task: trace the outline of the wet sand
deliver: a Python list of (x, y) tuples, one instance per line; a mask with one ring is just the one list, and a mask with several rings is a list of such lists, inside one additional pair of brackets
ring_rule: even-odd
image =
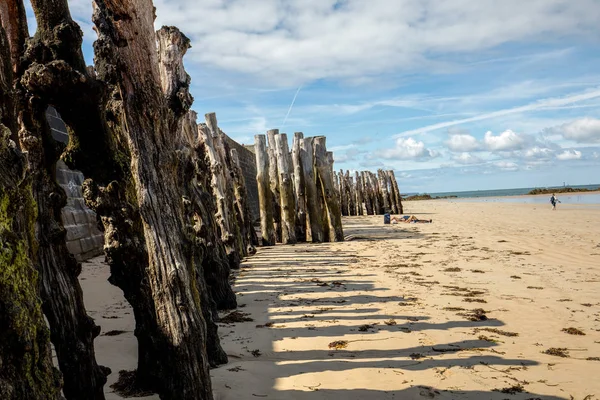
[[(230, 363), (212, 371), (215, 399), (434, 399), (583, 399), (590, 395), (600, 396), (600, 307), (600, 209), (592, 207), (564, 205), (554, 212), (549, 205), (450, 202), (438, 201), (405, 202), (405, 212), (433, 220), (432, 224), (382, 225), (383, 217), (345, 217), (345, 233), (351, 240), (342, 243), (306, 244), (260, 248), (257, 255), (246, 260), (236, 275), (235, 287), (241, 311), (254, 321), (219, 326), (223, 345), (230, 358)], [(101, 336), (95, 341), (99, 362), (112, 368), (109, 384), (115, 380), (118, 370), (135, 368), (135, 339), (133, 335), (133, 317), (119, 290), (105, 282), (109, 268), (96, 261), (84, 264), (82, 283), (89, 311), (105, 331), (119, 329), (126, 332), (115, 336)], [(563, 357), (543, 353), (551, 348), (562, 349)], [(574, 327), (586, 335), (572, 335), (561, 330)], [(109, 392), (107, 399), (120, 398)]]

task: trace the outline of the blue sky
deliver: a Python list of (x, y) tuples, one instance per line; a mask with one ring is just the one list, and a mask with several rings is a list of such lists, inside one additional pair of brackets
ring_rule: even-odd
[[(394, 169), (402, 192), (430, 192), (576, 184), (600, 183), (600, 0), (443, 0), (345, 0), (157, 0), (157, 25), (176, 25), (192, 39), (192, 46), (185, 59), (195, 101), (193, 108), (201, 115), (215, 111), (222, 129), (241, 143), (253, 143), (253, 136), (275, 127), (291, 136), (298, 130), (307, 136), (326, 135), (329, 149), (335, 151), (335, 169), (365, 170)], [(69, 1), (74, 18), (81, 24), (85, 34), (85, 55), (92, 64), (91, 44), (96, 36), (92, 30), (90, 0)]]

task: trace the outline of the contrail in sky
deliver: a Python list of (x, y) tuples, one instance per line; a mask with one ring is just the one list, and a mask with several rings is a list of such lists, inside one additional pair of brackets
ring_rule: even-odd
[(438, 123), (415, 129), (402, 132), (393, 136), (395, 138), (412, 136), (420, 134), (466, 123), (479, 121), (508, 115), (517, 113), (541, 110), (548, 110), (566, 108), (571, 104), (582, 101), (593, 99), (600, 97), (600, 88), (594, 88), (594, 90), (576, 94), (568, 95), (564, 97), (542, 99), (522, 106), (486, 113), (467, 118)]
[(288, 118), (293, 107), (299, 92), (301, 88), (301, 86), (299, 86), (294, 96), (291, 104), (284, 119), (282, 126), (282, 128), (284, 127)]

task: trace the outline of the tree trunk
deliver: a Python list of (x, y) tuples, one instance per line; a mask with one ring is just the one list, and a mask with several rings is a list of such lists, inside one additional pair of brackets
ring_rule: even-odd
[(307, 215), (307, 240), (311, 240), (314, 243), (320, 243), (324, 241), (322, 218), (323, 211), (318, 197), (318, 193), (314, 162), (314, 137), (305, 138), (300, 141), (300, 158), (302, 165), (305, 187), (305, 199)]
[(324, 136), (314, 137), (314, 154), (318, 185), (324, 199), (327, 218), (324, 222), (329, 224), (329, 236), (325, 241), (343, 241), (344, 239), (339, 201), (333, 185), (333, 175), (332, 166), (326, 150), (326, 139)]
[(18, 145), (11, 138), (16, 136), (13, 130), (17, 125), (14, 103), (8, 94), (12, 93), (13, 79), (9, 42), (4, 27), (8, 25), (5, 6), (15, 6), (14, 2), (0, 4), (0, 100), (0, 328), (0, 398), (8, 400), (33, 399), (58, 399), (60, 395), (60, 374), (52, 365), (49, 336), (49, 332), (42, 314), (38, 274), (32, 264), (31, 259), (35, 254), (35, 229), (36, 207), (31, 191), (31, 183), (26, 177), (23, 157)]
[(280, 197), (279, 179), (276, 150), (276, 144), (275, 137), (280, 134), (278, 129), (274, 129), (267, 131), (268, 146), (269, 164), (269, 172), (270, 186), (272, 194), (273, 207), (274, 227), (276, 239), (277, 242), (282, 242), (281, 202)]
[(194, 249), (186, 239), (185, 230), (184, 190), (176, 185), (178, 179), (177, 156), (172, 136), (177, 132), (177, 120), (161, 90), (153, 27), (154, 11), (150, 0), (95, 0), (94, 20), (99, 36), (95, 49), (102, 68), (113, 70), (112, 78), (122, 95), (122, 133), (130, 152), (131, 172), (148, 255), (148, 277), (153, 296), (159, 329), (162, 334), (157, 358), (161, 365), (160, 395), (164, 399), (212, 399), (212, 394), (206, 345), (206, 325), (201, 307), (202, 288), (197, 286)]
[(389, 170), (388, 172), (394, 196), (397, 202), (397, 213), (399, 214), (403, 214), (403, 209), (402, 200), (399, 189), (397, 181), (393, 170)]
[(302, 132), (295, 132), (294, 137), (292, 153), (292, 158), (294, 174), (294, 184), (297, 202), (296, 227), (296, 233), (298, 241), (305, 242), (307, 237), (306, 232), (307, 223), (306, 212), (305, 180), (301, 157), (302, 157), (301, 150), (301, 143), (304, 139)]
[(272, 193), (270, 188), (269, 171), (269, 159), (266, 147), (266, 139), (265, 135), (255, 135), (255, 150), (257, 170), (257, 181), (259, 202), (261, 223), (261, 230), (262, 246), (269, 246), (275, 245), (276, 241), (275, 233), (273, 223)]
[(279, 183), (281, 211), (282, 244), (293, 244), (297, 242), (295, 229), (296, 223), (296, 205), (293, 190), (293, 182), (291, 176), (291, 169), (289, 152), (287, 138), (287, 134), (281, 133), (275, 137), (277, 161), (277, 167), (279, 175)]

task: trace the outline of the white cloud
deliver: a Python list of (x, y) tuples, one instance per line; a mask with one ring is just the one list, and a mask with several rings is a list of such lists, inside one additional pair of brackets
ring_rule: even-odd
[(457, 152), (467, 152), (474, 151), (480, 149), (481, 145), (476, 138), (468, 134), (453, 134), (450, 138), (446, 143), (447, 147), (452, 151)]
[[(295, 85), (314, 79), (343, 78), (355, 81), (399, 70), (432, 69), (448, 68), (447, 63), (436, 56), (454, 53), (474, 53), (507, 43), (521, 42), (575, 35), (588, 35), (600, 17), (600, 8), (595, 0), (545, 0), (539, 1), (503, 0), (501, 8), (494, 2), (473, 2), (466, 5), (464, 0), (447, 0), (442, 3), (431, 1), (402, 1), (374, 0), (367, 2), (360, 0), (339, 1), (335, 0), (156, 0), (157, 14), (156, 25), (176, 25), (193, 40), (192, 59), (209, 67), (251, 74), (265, 79)], [(364, 54), (369, 54), (369, 62), (364, 62)], [(74, 0), (69, 3), (81, 3), (85, 0)], [(519, 10), (518, 16), (513, 12)]]
[(502, 170), (507, 171), (514, 171), (519, 169), (518, 165), (516, 163), (507, 161), (500, 161), (493, 163), (493, 165)]
[(392, 149), (387, 149), (382, 152), (381, 157), (385, 159), (410, 160), (421, 160), (433, 158), (439, 155), (436, 151), (426, 148), (425, 144), (421, 141), (416, 141), (412, 138), (398, 138), (396, 141), (396, 146)]
[(600, 143), (600, 119), (591, 118), (585, 117), (550, 129), (551, 133), (561, 134), (565, 139), (572, 140), (579, 143)]
[(360, 166), (366, 168), (383, 167), (384, 165), (384, 163), (380, 161), (376, 160), (372, 159), (374, 160), (364, 160), (359, 163)]
[(576, 150), (566, 150), (556, 156), (557, 159), (562, 161), (571, 160), (577, 160), (582, 158), (582, 154), (580, 151)]
[(544, 159), (549, 158), (554, 154), (554, 150), (550, 149), (551, 148), (535, 146), (524, 150), (521, 155), (525, 158), (532, 159)]
[(503, 132), (498, 136), (494, 136), (491, 131), (486, 132), (483, 140), (485, 145), (488, 150), (493, 151), (506, 151), (519, 150), (523, 148), (526, 142), (524, 138), (518, 134), (513, 131), (509, 129)]
[(329, 151), (336, 152), (345, 151), (357, 147), (357, 145), (353, 143), (345, 145), (334, 146), (328, 149)]
[(456, 163), (467, 165), (472, 164), (479, 164), (485, 162), (479, 157), (478, 157), (466, 152), (464, 152), (458, 155), (457, 155), (452, 158)]

